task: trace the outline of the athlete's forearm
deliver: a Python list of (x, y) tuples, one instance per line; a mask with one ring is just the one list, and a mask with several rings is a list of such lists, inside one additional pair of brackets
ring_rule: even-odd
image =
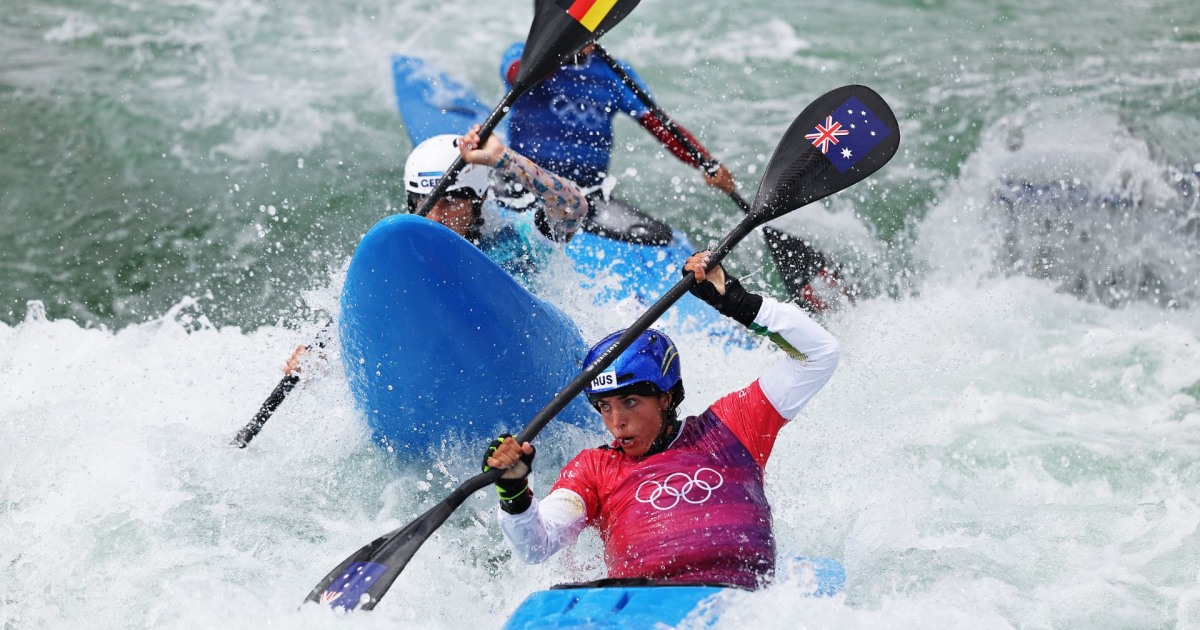
[(789, 355), (787, 359), (771, 367), (759, 378), (760, 388), (783, 417), (790, 419), (795, 417), (830, 379), (840, 359), (841, 347), (836, 338), (794, 304), (785, 304), (765, 296), (753, 323), (752, 329), (771, 338)]
[(568, 490), (561, 489), (551, 492), (542, 502), (534, 498), (530, 507), (520, 514), (510, 514), (498, 510), (498, 519), (501, 531), (516, 555), (526, 564), (536, 564), (544, 561), (563, 547), (573, 542), (586, 524), (586, 511), (579, 496)]
[(679, 159), (690, 166), (698, 168), (702, 165), (696, 155), (671, 130), (667, 125), (673, 125), (675, 131), (684, 137), (691, 145), (698, 150), (700, 159), (708, 159), (708, 153), (696, 138), (687, 130), (676, 123), (661, 120), (653, 112), (648, 112), (637, 121), (647, 130), (674, 155)]
[(512, 175), (540, 200), (547, 219), (559, 233), (569, 235), (577, 230), (588, 209), (588, 202), (580, 190), (570, 181), (540, 167), (527, 158), (507, 147), (494, 167), (504, 175)]

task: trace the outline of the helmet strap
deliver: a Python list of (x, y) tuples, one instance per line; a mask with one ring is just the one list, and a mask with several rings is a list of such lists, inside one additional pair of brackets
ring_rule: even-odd
[(483, 203), (483, 199), (477, 199), (472, 201), (473, 205), (474, 220), (463, 237), (477, 247), (481, 246), (482, 238), (482, 227), (484, 223), (484, 218), (482, 210)]

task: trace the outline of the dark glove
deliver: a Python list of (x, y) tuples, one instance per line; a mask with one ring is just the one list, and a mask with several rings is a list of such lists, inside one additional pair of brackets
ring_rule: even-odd
[(756, 294), (748, 292), (735, 277), (725, 271), (725, 294), (721, 295), (714, 284), (707, 280), (694, 284), (690, 290), (693, 295), (712, 306), (720, 313), (737, 321), (747, 327), (751, 326), (761, 307), (763, 298)]
[[(520, 514), (527, 510), (532, 502), (532, 493), (529, 488), (528, 481), (528, 475), (532, 470), (532, 463), (536, 454), (536, 449), (531, 453), (521, 455), (519, 462), (525, 464), (525, 474), (516, 478), (500, 478), (495, 482), (501, 505), (501, 509), (510, 514)], [(485, 451), (481, 467), (483, 472), (491, 471), (487, 461), (500, 446), (506, 437), (514, 437), (506, 432), (491, 442)]]

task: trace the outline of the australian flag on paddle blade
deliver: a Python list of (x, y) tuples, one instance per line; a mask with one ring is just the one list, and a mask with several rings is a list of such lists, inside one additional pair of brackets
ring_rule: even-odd
[(845, 173), (865, 156), (892, 131), (856, 97), (851, 97), (842, 105), (829, 114), (813, 131), (805, 136), (819, 150), (827, 157), (840, 172)]
[(353, 609), (363, 602), (362, 598), (379, 578), (387, 569), (386, 565), (368, 562), (356, 562), (349, 565), (339, 577), (321, 594), (319, 599), (320, 603), (349, 611)]

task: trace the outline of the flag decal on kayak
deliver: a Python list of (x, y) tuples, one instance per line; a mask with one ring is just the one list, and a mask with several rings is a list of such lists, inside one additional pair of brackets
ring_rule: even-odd
[(890, 129), (868, 108), (856, 97), (851, 97), (842, 105), (834, 110), (805, 137), (830, 160), (840, 172), (845, 173), (891, 133)]
[(360, 599), (387, 569), (386, 565), (369, 562), (356, 562), (349, 565), (345, 570), (326, 590), (322, 592), (319, 599), (320, 603), (347, 610), (352, 610), (360, 603)]
[(567, 11), (569, 15), (593, 33), (616, 4), (618, 0), (558, 0), (558, 5)]

